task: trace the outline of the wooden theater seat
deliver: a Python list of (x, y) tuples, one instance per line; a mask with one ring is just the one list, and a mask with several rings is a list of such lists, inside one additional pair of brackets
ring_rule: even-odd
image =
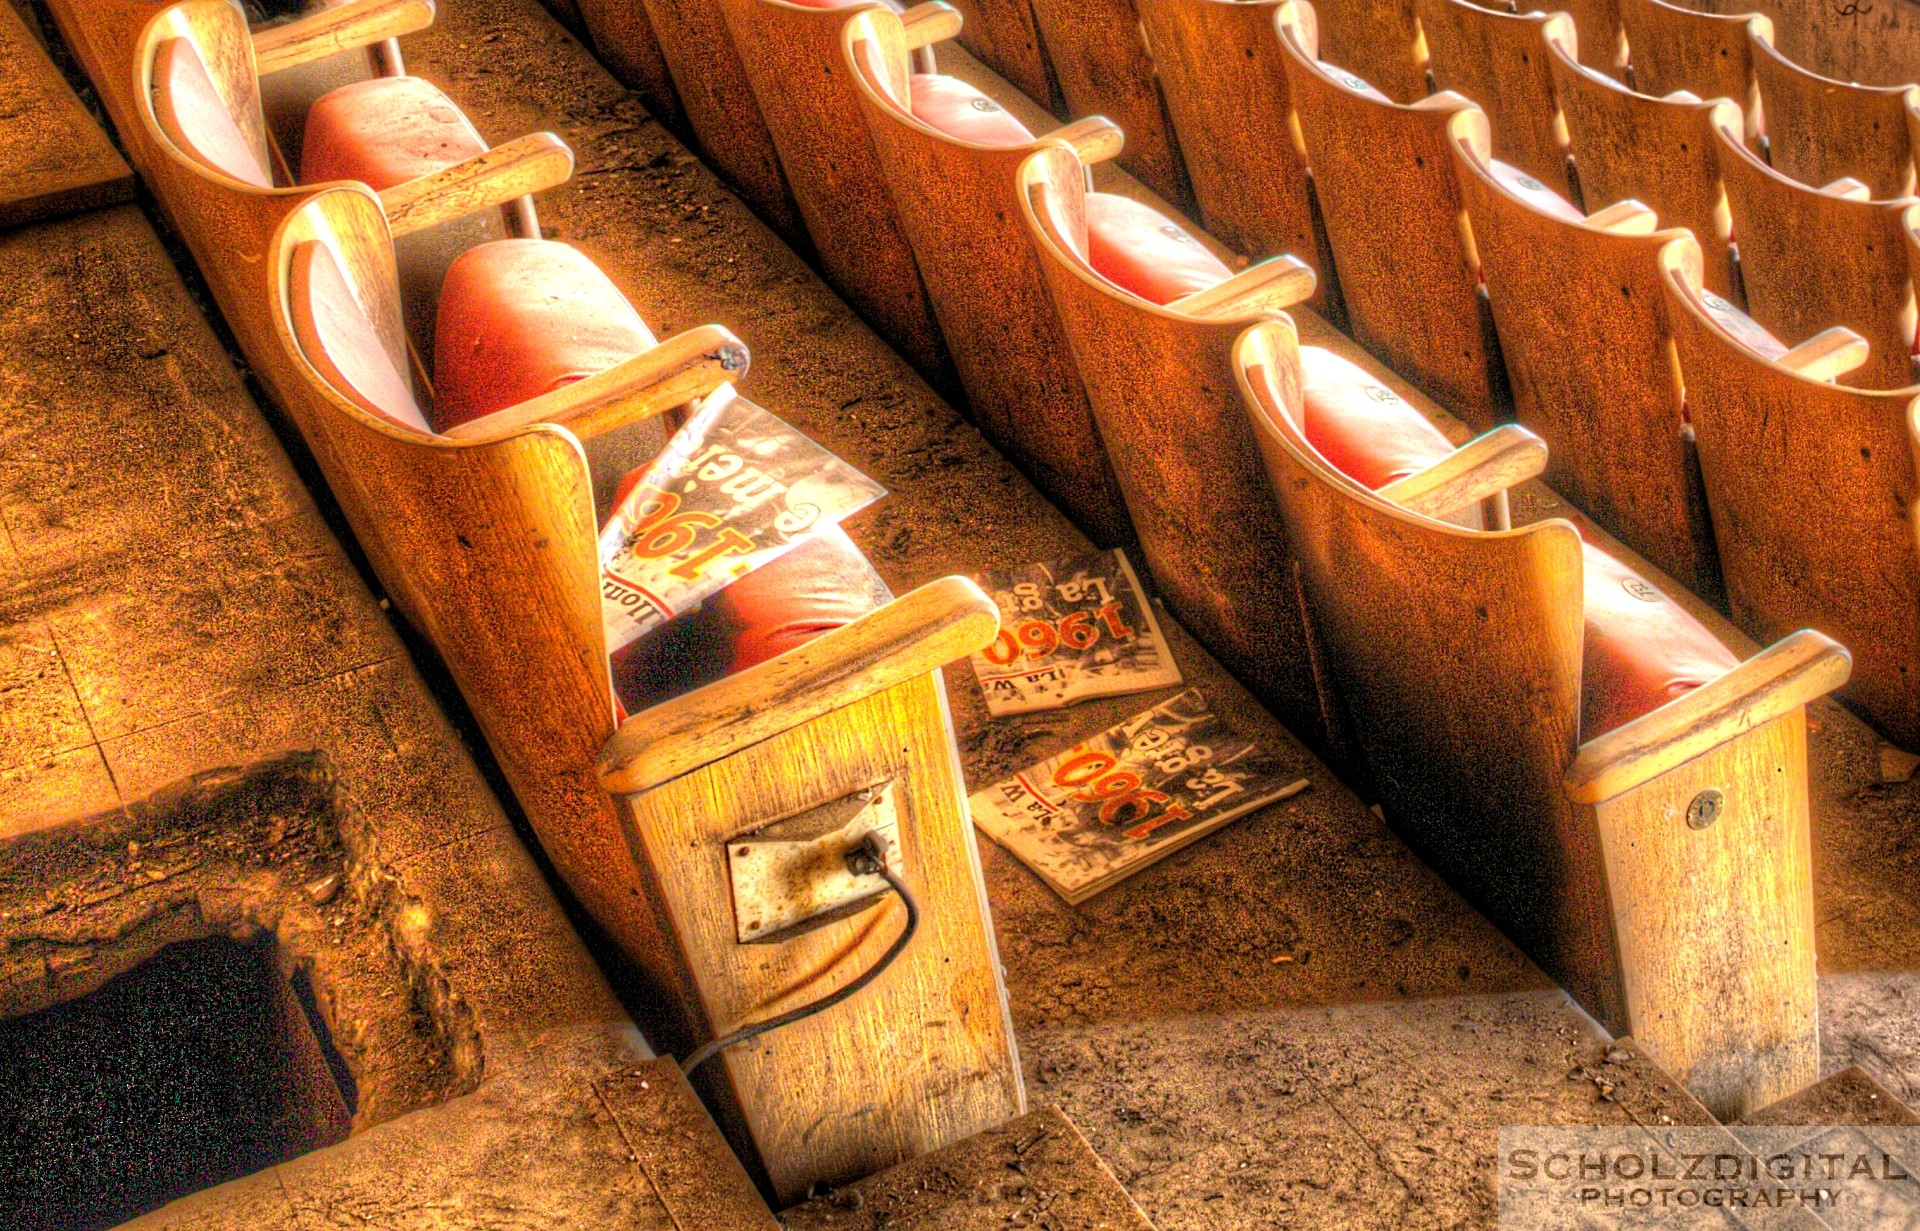
[(1505, 488), (1544, 463), (1544, 449), (1520, 427), (1505, 427), (1434, 463), (1452, 478), (1450, 497), (1416, 512), (1390, 488), (1375, 491), (1341, 470), (1317, 447), (1311, 412), (1302, 431), (1296, 339), (1289, 321), (1253, 326), (1235, 349), (1241, 388), (1294, 548), (1330, 674), (1390, 823), (1614, 1034), (1630, 1034), (1717, 1116), (1733, 1118), (1817, 1077), (1818, 1051), (1804, 705), (1846, 680), (1847, 651), (1817, 632), (1797, 632), (1742, 665), (1677, 604), (1562, 518), (1490, 532), (1444, 523), (1436, 515)]
[(1207, 229), (1232, 248), (1257, 257), (1290, 254), (1312, 265), (1318, 278), (1315, 299), (1321, 301), (1332, 278), (1331, 256), (1316, 217), (1306, 159), (1293, 138), (1288, 80), (1274, 33), (1273, 16), (1281, 0), (1135, 0), (1202, 219)]
[(1185, 205), (1192, 197), (1187, 174), (1156, 76), (1154, 52), (1150, 53), (1135, 0), (1031, 0), (1034, 17), (1069, 116), (1102, 115), (1118, 124), (1128, 139), (1116, 162), (1151, 190), (1176, 205)]
[(1302, 738), (1325, 746), (1326, 730), (1278, 514), (1257, 463), (1233, 389), (1229, 359), (1232, 339), (1246, 323), (1305, 299), (1312, 290), (1312, 271), (1293, 258), (1277, 257), (1234, 274), (1170, 220), (1141, 204), (1085, 189), (1086, 168), (1071, 147), (1054, 143), (1029, 152), (1019, 169), (1021, 209), (1075, 359), (1157, 589), (1184, 624)]
[(1701, 284), (1698, 251), (1681, 239), (1660, 254), (1663, 277), (1733, 618), (1752, 635), (1765, 639), (1802, 626), (1818, 628), (1849, 645), (1857, 666), (1844, 696), (1886, 737), (1906, 749), (1920, 748), (1920, 559), (1916, 558), (1913, 510), (1920, 488), (1915, 469), (1913, 408), (1920, 389), (1867, 390), (1841, 383), (1870, 350), (1863, 338), (1847, 329), (1828, 329), (1789, 351), (1732, 330)]
[[(172, 152), (214, 175), (181, 180), (182, 191), (218, 199), (222, 182), (240, 192), (271, 192), (277, 184), (359, 180), (381, 193), (400, 243), (402, 290), (422, 360), (430, 362), (434, 296), (453, 260), (466, 248), (509, 235), (508, 215), (522, 234), (540, 234), (529, 193), (564, 182), (572, 170), (571, 152), (552, 134), (533, 134), (491, 149), (457, 106), (432, 84), (412, 76), (378, 77), (338, 87), (315, 100), (303, 124), (303, 149), (280, 151), (270, 139), (261, 107), (257, 64), (274, 65), (276, 52), (261, 53), (238, 8), (222, 0), (191, 0), (168, 9), (150, 25), (134, 60), (143, 70), (142, 112)], [(428, 203), (500, 197), (514, 187), (509, 214), (475, 210), (451, 218)], [(368, 20), (345, 31), (384, 36), (395, 24)]]
[(1631, 199), (1584, 218), (1545, 209), (1513, 191), (1491, 173), (1486, 117), (1474, 110), (1457, 113), (1448, 130), (1519, 420), (1553, 446), (1548, 478), (1554, 488), (1682, 585), (1712, 602), (1721, 592), (1711, 530), (1669, 353), (1665, 300), (1656, 257), (1665, 243), (1683, 232), (1659, 229), (1655, 213)]
[(1486, 8), (1466, 0), (1418, 0), (1417, 6), (1429, 54), (1429, 65), (1436, 89), (1454, 92), (1474, 101), (1490, 118), (1495, 154), (1563, 194), (1570, 191), (1565, 125), (1560, 115), (1546, 42), (1549, 37), (1572, 49), (1579, 45), (1572, 18), (1564, 13), (1510, 13)]
[(1065, 144), (1080, 149), (1088, 163), (1114, 156), (1123, 141), (1118, 129), (1100, 117), (1079, 121), (1036, 139), (1015, 116), (958, 78), (910, 72), (908, 33), (899, 16), (874, 6), (855, 14), (842, 31), (842, 62), (854, 81), (883, 173), (977, 423), (1094, 540), (1109, 546), (1132, 538), (1124, 502), (1095, 429), (1092, 413), (1015, 202), (1017, 167), (1039, 145)]
[(1745, 137), (1756, 145), (1766, 126), (1755, 95), (1749, 26), (1756, 38), (1772, 41), (1772, 20), (1758, 13), (1728, 14), (1702, 12), (1657, 0), (1618, 0), (1621, 24), (1627, 44), (1632, 87), (1639, 92), (1658, 97), (1685, 90), (1705, 100), (1726, 99), (1739, 104), (1746, 122)]
[(1915, 311), (1901, 216), (1912, 199), (1866, 200), (1864, 187), (1846, 179), (1821, 189), (1803, 184), (1767, 166), (1741, 141), (1738, 113), (1724, 105), (1713, 111), (1714, 135), (1739, 253), (1748, 312), (1789, 343), (1798, 343), (1836, 325), (1857, 330), (1870, 345), (1867, 361), (1845, 377), (1848, 384), (1888, 390), (1914, 384), (1911, 354), (1915, 331)]
[(1395, 102), (1412, 103), (1429, 94), (1426, 51), (1419, 27), (1415, 0), (1323, 0), (1311, 8), (1317, 15), (1317, 22), (1302, 16), (1317, 43), (1318, 53), (1328, 62), (1364, 79)]
[[(696, 1042), (815, 999), (874, 963), (902, 930), (904, 908), (886, 895), (855, 915), (750, 947), (736, 941), (726, 842), (830, 804), (843, 823), (872, 797), (893, 809), (905, 877), (920, 902), (920, 931), (888, 970), (856, 998), (721, 1056), (704, 1073), (708, 1093), (730, 1104), (784, 1204), (818, 1181), (839, 1182), (1017, 1115), (1023, 1101), (937, 667), (997, 635), (997, 608), (968, 581), (950, 577), (888, 602), (851, 543), (834, 535), (762, 569), (698, 612), (666, 624), (620, 658), (618, 697), (602, 617), (593, 484), (581, 443), (720, 389), (745, 369), (741, 346), (717, 326), (668, 340), (602, 372), (567, 381), (577, 355), (539, 358), (529, 338), (496, 353), (473, 408), (490, 412), (436, 435), (400, 420), (409, 403), (394, 261), (379, 200), (360, 186), (332, 186), (304, 199), (275, 232), (269, 252), (271, 315), (282, 343), (283, 394), (384, 585), (449, 668), (555, 866), (588, 910), (647, 972), (668, 1028)], [(876, 1116), (867, 1083), (816, 1081), (823, 1067), (853, 1066), (866, 1038), (910, 1039), (923, 1064), (888, 1076), (896, 1097)], [(542, 298), (545, 284), (522, 283), (519, 319), (531, 338), (573, 347)], [(571, 318), (604, 314), (603, 334), (645, 340), (613, 305), (576, 293)], [(477, 301), (485, 325), (512, 326), (492, 297)], [(561, 280), (592, 281), (553, 245)], [(559, 371), (563, 384), (517, 404), (497, 404), (549, 385)], [(449, 294), (442, 307), (457, 317), (464, 301)]]
[(1550, 32), (1547, 36), (1549, 59), (1585, 206), (1594, 211), (1634, 199), (1653, 209), (1666, 225), (1689, 228), (1711, 256), (1705, 268), (1709, 287), (1724, 297), (1734, 294), (1730, 220), (1721, 183), (1711, 116), (1713, 105), (1683, 91), (1658, 98), (1637, 92), (1576, 60), (1573, 49)]
[(1889, 199), (1911, 194), (1915, 176), (1906, 118), (1906, 86), (1879, 87), (1832, 80), (1791, 62), (1754, 28), (1749, 28), (1750, 61), (1761, 104), (1767, 117), (1769, 165), (1786, 176), (1817, 187), (1848, 176), (1865, 184), (1874, 199)]
[[(951, 386), (951, 365), (911, 247), (900, 224), (851, 76), (842, 65), (841, 27), (872, 0), (718, 0), (800, 213), (826, 276), (874, 328), (936, 385)], [(936, 72), (933, 43), (952, 38), (961, 26), (958, 11), (936, 0), (902, 14), (901, 24), (918, 69)]]
[(1409, 105), (1398, 104), (1354, 73), (1317, 58), (1314, 7), (1305, 0), (1288, 0), (1274, 14), (1295, 116), (1307, 156), (1352, 334), (1359, 342), (1452, 411), (1475, 426), (1488, 426), (1502, 415), (1507, 399), (1491, 320), (1478, 284), (1477, 265), (1460, 229), (1463, 212), (1445, 128), (1452, 116), (1473, 104), (1455, 93), (1442, 92)]

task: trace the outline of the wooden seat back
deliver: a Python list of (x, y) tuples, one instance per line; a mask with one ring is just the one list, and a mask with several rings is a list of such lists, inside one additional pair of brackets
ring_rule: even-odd
[(1573, 50), (1548, 35), (1548, 54), (1585, 206), (1595, 211), (1632, 198), (1654, 209), (1665, 225), (1689, 228), (1710, 255), (1705, 267), (1708, 286), (1721, 296), (1733, 296), (1731, 229), (1712, 131), (1712, 103), (1687, 97), (1658, 98), (1637, 92), (1575, 60)]
[[(1390, 824), (1614, 1034), (1629, 1033), (1719, 1116), (1732, 1116), (1815, 1079), (1818, 1057), (1803, 703), (1844, 677), (1845, 651), (1808, 633), (1661, 709), (1583, 746), (1579, 729), (1583, 652), (1582, 545), (1574, 525), (1557, 518), (1510, 530), (1469, 530), (1414, 513), (1353, 482), (1324, 461), (1297, 429), (1300, 381), (1295, 335), (1286, 321), (1252, 326), (1236, 346), (1237, 375), (1292, 542), (1331, 681), (1365, 758)], [(1711, 788), (1725, 803), (1715, 823), (1689, 827), (1690, 802)], [(1691, 723), (1693, 738), (1661, 737)]]
[(1397, 102), (1412, 103), (1428, 95), (1427, 60), (1419, 28), (1415, 0), (1322, 0), (1312, 6), (1318, 16), (1312, 27), (1319, 55), (1328, 62), (1359, 76)]
[(1770, 166), (1784, 175), (1815, 187), (1846, 177), (1865, 183), (1874, 199), (1889, 199), (1912, 194), (1915, 176), (1906, 118), (1906, 86), (1878, 87), (1833, 80), (1796, 65), (1751, 27), (1748, 31), (1752, 72), (1767, 122)]
[[(800, 213), (826, 276), (871, 325), (937, 386), (951, 387), (951, 364), (911, 248), (903, 231), (854, 85), (842, 62), (841, 29), (866, 5), (823, 9), (775, 0), (718, 0)], [(920, 68), (933, 72), (932, 47), (920, 51)]]
[(1384, 100), (1364, 89), (1369, 83), (1319, 60), (1312, 6), (1305, 0), (1289, 0), (1274, 13), (1291, 95), (1353, 337), (1468, 423), (1490, 426), (1508, 401), (1491, 321), (1478, 286), (1477, 267), (1461, 231), (1463, 210), (1445, 128), (1453, 115), (1473, 105), (1459, 95), (1443, 92), (1407, 106)]
[(1232, 380), (1232, 340), (1246, 324), (1308, 297), (1312, 270), (1284, 256), (1269, 263), (1278, 277), (1260, 302), (1232, 304), (1217, 312), (1182, 310), (1179, 301), (1164, 307), (1124, 290), (1093, 269), (1086, 247), (1084, 166), (1071, 149), (1056, 144), (1030, 153), (1019, 169), (1020, 208), (1080, 371), (1156, 588), (1184, 625), (1304, 739), (1325, 747), (1325, 728), (1283, 531), (1271, 491), (1260, 469)]
[(1799, 627), (1815, 627), (1850, 646), (1856, 662), (1852, 681), (1843, 696), (1887, 737), (1906, 749), (1920, 747), (1920, 564), (1913, 517), (1920, 481), (1916, 479), (1913, 407), (1920, 389), (1868, 390), (1813, 377), (1754, 352), (1718, 324), (1704, 306), (1698, 251), (1682, 240), (1663, 248), (1660, 265), (1733, 617), (1749, 634), (1764, 640)]
[(1683, 89), (1705, 100), (1725, 98), (1740, 104), (1746, 121), (1746, 138), (1756, 142), (1765, 125), (1756, 103), (1748, 27), (1750, 23), (1769, 42), (1772, 36), (1772, 20), (1758, 13), (1726, 14), (1702, 12), (1657, 0), (1618, 0), (1633, 89), (1658, 98)]
[(1043, 107), (1057, 114), (1063, 104), (1059, 84), (1048, 62), (1033, 8), (1027, 0), (952, 0), (963, 16), (963, 26), (958, 40), (969, 53)]
[(1142, 16), (1133, 0), (1032, 0), (1033, 13), (1065, 104), (1065, 114), (1072, 117), (1103, 115), (1117, 123), (1126, 134), (1126, 145), (1117, 162), (1154, 192), (1182, 209), (1194, 201), (1188, 175), (1143, 33)]
[(1678, 230), (1657, 230), (1651, 211), (1613, 211), (1626, 216), (1613, 226), (1572, 222), (1539, 209), (1492, 177), (1485, 117), (1469, 110), (1453, 118), (1453, 151), (1513, 391), (1517, 419), (1552, 445), (1548, 481), (1564, 496), (1689, 590), (1713, 601), (1721, 590), (1712, 531), (1673, 371), (1657, 254)]
[(1322, 301), (1333, 270), (1323, 231), (1317, 224), (1307, 163), (1293, 136), (1287, 75), (1274, 34), (1273, 13), (1282, 0), (1136, 0), (1161, 87), (1181, 148), (1200, 216), (1208, 231), (1236, 250), (1256, 257), (1290, 253), (1313, 266), (1317, 275), (1316, 300)]
[(1739, 120), (1732, 107), (1714, 112), (1714, 135), (1740, 257), (1740, 265), (1749, 313), (1791, 345), (1831, 327), (1846, 326), (1866, 337), (1871, 349), (1867, 363), (1844, 378), (1862, 388), (1897, 389), (1914, 383), (1911, 353), (1915, 330), (1915, 309), (1901, 220), (1910, 198), (1891, 201), (1862, 199), (1802, 184), (1765, 165), (1740, 139)]
[(1491, 10), (1468, 0), (1418, 0), (1417, 7), (1429, 54), (1429, 66), (1436, 90), (1453, 91), (1475, 102), (1486, 115), (1491, 127), (1495, 155), (1529, 173), (1563, 195), (1570, 193), (1565, 125), (1561, 118), (1545, 40), (1551, 36), (1570, 48), (1579, 45), (1572, 18), (1564, 13), (1512, 13)]
[(901, 20), (890, 12), (869, 8), (848, 21), (842, 30), (842, 63), (853, 80), (903, 229), (912, 247), (977, 425), (1095, 540), (1109, 546), (1132, 538), (1123, 499), (1099, 440), (1085, 390), (1018, 211), (1016, 183), (1019, 165), (1037, 147), (1066, 139), (1049, 135), (1015, 148), (986, 147), (951, 138), (914, 117), (907, 106), (909, 59)]

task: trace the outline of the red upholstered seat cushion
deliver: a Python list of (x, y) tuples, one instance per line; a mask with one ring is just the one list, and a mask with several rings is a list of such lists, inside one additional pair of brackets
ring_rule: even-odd
[(1600, 548), (1583, 541), (1585, 649), (1580, 738), (1585, 741), (1624, 725), (1737, 667), (1738, 659), (1689, 613)]
[(979, 145), (1007, 148), (1023, 145), (1034, 140), (1034, 136), (1018, 119), (970, 84), (945, 75), (915, 73), (910, 79), (910, 109), (915, 118), (949, 137)]
[(324, 95), (310, 107), (302, 147), (299, 179), (307, 184), (339, 180), (358, 180), (379, 191), (442, 169), (487, 151), (487, 144), (459, 108), (431, 83), (415, 77), (382, 77), (343, 86)]
[(634, 713), (767, 660), (883, 606), (890, 596), (884, 584), (849, 537), (835, 525), (821, 532), (817, 537), (726, 587), (697, 610), (683, 614), (612, 656), (616, 695), (627, 713)]
[(214, 85), (196, 46), (187, 38), (171, 38), (160, 44), (156, 51), (153, 76), (153, 104), (157, 122), (170, 141), (200, 162), (232, 178), (261, 189), (272, 187), (270, 172)]
[(656, 345), (652, 333), (618, 289), (586, 255), (563, 243), (515, 238), (478, 245), (462, 254), (450, 267), (439, 298), (434, 357), (435, 403), (432, 420), (437, 431), (523, 402), (609, 368)]
[(1438, 429), (1408, 403), (1356, 365), (1323, 347), (1301, 346), (1300, 351), (1303, 379), (1304, 435), (1326, 461), (1368, 489), (1377, 489), (1406, 477), (1449, 455), (1454, 447)]
[(1578, 223), (1585, 221), (1585, 215), (1559, 193), (1520, 168), (1494, 158), (1489, 165), (1490, 175), (1504, 187), (1542, 211), (1565, 221)]
[(323, 243), (309, 240), (295, 250), (290, 273), (292, 328), (302, 354), (330, 386), (365, 410), (424, 433), (430, 429), (415, 400), (409, 377), (383, 343), (373, 321), (342, 274), (330, 249)]
[(1182, 227), (1153, 208), (1121, 195), (1093, 192), (1085, 197), (1089, 263), (1104, 277), (1119, 286), (1154, 303), (1163, 305), (1231, 278), (1232, 271)]

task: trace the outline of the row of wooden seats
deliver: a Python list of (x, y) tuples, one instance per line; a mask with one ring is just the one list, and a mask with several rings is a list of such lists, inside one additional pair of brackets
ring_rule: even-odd
[[(1677, 605), (1561, 521), (1509, 532), (1500, 493), (1545, 460), (1539, 439), (1510, 427), (1456, 453), (1429, 423), (1370, 373), (1319, 347), (1298, 348), (1283, 309), (1310, 297), (1315, 279), (1302, 261), (1280, 256), (1235, 274), (1174, 220), (1135, 201), (1088, 190), (1088, 165), (1118, 152), (1120, 133), (1100, 119), (1037, 136), (968, 85), (925, 73), (928, 45), (961, 24), (948, 5), (926, 3), (901, 15), (874, 3), (828, 8), (756, 0), (760, 24), (735, 49), (759, 93), (795, 196), (833, 224), (812, 236), (828, 271), (892, 271), (925, 295), (984, 426), (1081, 516), (1110, 471), (1123, 506), (1107, 523), (1131, 531), (1167, 604), (1300, 735), (1334, 752), (1356, 745), (1383, 801), (1429, 856), (1614, 1030), (1629, 1030), (1721, 1110), (1807, 1083), (1815, 1057), (1802, 705), (1846, 677), (1846, 653), (1824, 636), (1804, 632), (1742, 665)], [(1316, 456), (1346, 467), (1334, 501), (1383, 502), (1401, 531), (1367, 540), (1332, 533), (1325, 508), (1292, 500), (1299, 476), (1261, 465), (1261, 417), (1250, 420), (1242, 386), (1259, 406), (1305, 426)], [(1735, 824), (1694, 830), (1671, 824), (1711, 783), (1722, 784)], [(1645, 881), (1616, 861), (1649, 825), (1676, 846)], [(1647, 946), (1656, 934), (1735, 937), (1744, 962), (1761, 953), (1765, 971), (1718, 965), (1716, 945)], [(805, 116), (806, 138), (788, 159), (780, 116)], [(1372, 626), (1356, 634), (1341, 620), (1357, 609)]]
[[(532, 222), (524, 194), (565, 180), (572, 155), (547, 133), (489, 149), (455, 105), (428, 83), (396, 74), (354, 82), (313, 101), (297, 163), (274, 145), (260, 107), (260, 77), (423, 28), (433, 17), (427, 0), (359, 0), (256, 35), (233, 0), (55, 4), (64, 33), (97, 84), (134, 161), (192, 250), (245, 352), (312, 452), (383, 584), (450, 670), (547, 852), (576, 895), (660, 990), (656, 1026), (690, 1045), (814, 1000), (869, 967), (902, 931), (906, 907), (895, 902), (767, 946), (736, 943), (725, 844), (744, 832), (891, 784), (905, 878), (919, 894), (920, 930), (883, 977), (850, 1002), (782, 1030), (777, 1046), (732, 1047), (706, 1072), (708, 1092), (735, 1108), (775, 1194), (790, 1203), (815, 1184), (847, 1181), (1017, 1115), (1024, 1100), (937, 667), (996, 636), (998, 610), (971, 582), (950, 577), (893, 600), (849, 538), (835, 530), (765, 566), (610, 659), (602, 613), (594, 464), (651, 459), (679, 408), (727, 399), (748, 365), (745, 346), (717, 325), (658, 342), (626, 298), (582, 251), (504, 228)], [(891, 1068), (879, 1108), (867, 1083), (812, 1078), (910, 1037), (920, 1061)]]

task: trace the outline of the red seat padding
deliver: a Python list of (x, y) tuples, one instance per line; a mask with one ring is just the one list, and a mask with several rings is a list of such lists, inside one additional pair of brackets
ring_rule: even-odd
[(1409, 404), (1358, 366), (1323, 347), (1300, 346), (1305, 421), (1302, 432), (1326, 461), (1368, 489), (1378, 489), (1414, 473), (1449, 455), (1454, 447), (1438, 429)]
[(378, 192), (484, 153), (489, 147), (461, 110), (433, 84), (415, 77), (380, 77), (343, 86), (324, 95), (310, 107), (302, 145), (300, 180), (309, 184), (340, 180), (361, 181)]
[(164, 40), (156, 50), (153, 77), (155, 119), (169, 140), (200, 162), (236, 180), (262, 189), (272, 187), (270, 172), (217, 90), (194, 43), (184, 37)]
[(1555, 190), (1521, 169), (1498, 159), (1492, 159), (1489, 164), (1490, 176), (1514, 194), (1522, 198), (1543, 212), (1569, 222), (1584, 222), (1585, 215)]
[(611, 656), (617, 697), (630, 715), (772, 658), (873, 611), (887, 602), (891, 595), (860, 551), (838, 526), (826, 528), (813, 539), (729, 585), (696, 610), (683, 614)]
[(915, 118), (950, 137), (978, 145), (1007, 148), (1023, 145), (1034, 140), (1034, 135), (1014, 116), (972, 85), (945, 75), (915, 73), (910, 78), (910, 110)]
[(383, 344), (375, 325), (343, 275), (329, 247), (317, 241), (307, 241), (296, 249), (289, 274), (293, 332), (302, 354), (329, 385), (363, 409), (425, 433), (429, 427), (413, 396), (410, 379)]
[(481, 244), (463, 253), (449, 269), (439, 299), (434, 349), (434, 429), (443, 432), (458, 424), (518, 404), (607, 369), (656, 345), (654, 336), (623, 295), (589, 257), (566, 244), (546, 240), (514, 239)]
[(1232, 270), (1178, 224), (1151, 207), (1120, 195), (1092, 192), (1085, 197), (1089, 263), (1107, 280), (1155, 304), (1167, 304), (1193, 292), (1214, 286), (1232, 276)]
[(1620, 562), (1592, 544), (1583, 542), (1585, 647), (1580, 740), (1585, 741), (1624, 725), (1737, 667), (1739, 660), (1691, 615)]

